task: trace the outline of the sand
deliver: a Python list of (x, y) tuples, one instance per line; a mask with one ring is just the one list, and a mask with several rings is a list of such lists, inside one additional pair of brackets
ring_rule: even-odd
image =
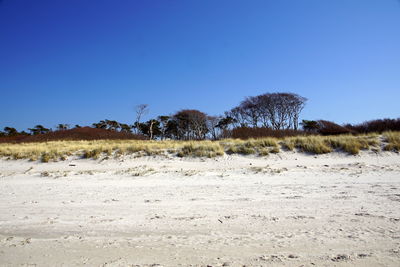
[(126, 157), (113, 160), (88, 160), (73, 158), (61, 162), (45, 163), (0, 160), (0, 266), (258, 266), (400, 266), (400, 155), (395, 153), (380, 153), (364, 152), (356, 157), (337, 153), (317, 156), (287, 152), (266, 157), (225, 156), (214, 159), (182, 159), (174, 157)]

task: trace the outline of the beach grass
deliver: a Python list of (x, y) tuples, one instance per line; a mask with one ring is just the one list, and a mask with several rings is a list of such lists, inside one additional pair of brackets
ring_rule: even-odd
[(387, 143), (384, 148), (384, 150), (389, 151), (394, 151), (399, 152), (400, 150), (400, 132), (394, 132), (390, 131), (392, 132), (386, 132), (382, 135), (386, 143), (387, 141)]
[(174, 155), (180, 157), (217, 157), (226, 154), (238, 154), (243, 155), (266, 156), (283, 151), (294, 151), (312, 154), (324, 154), (334, 152), (343, 152), (351, 155), (355, 155), (359, 154), (361, 150), (368, 150), (372, 148), (380, 150), (381, 146), (384, 151), (400, 151), (400, 132), (386, 132), (381, 135), (376, 134), (360, 135), (316, 136), (304, 136), (281, 138), (265, 138), (244, 140), (238, 139), (225, 139), (217, 141), (174, 141), (170, 140), (166, 141), (132, 140), (103, 140), (81, 141), (59, 141), (27, 143), (4, 143), (0, 144), (0, 157), (11, 159), (28, 159), (34, 161), (38, 160), (45, 162), (64, 160), (73, 155), (84, 158), (93, 159), (116, 157), (133, 154), (138, 156), (161, 155)]

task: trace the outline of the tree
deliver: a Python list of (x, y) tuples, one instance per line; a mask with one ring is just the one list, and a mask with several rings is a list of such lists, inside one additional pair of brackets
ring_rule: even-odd
[(4, 135), (9, 136), (14, 136), (19, 134), (17, 130), (15, 128), (11, 127), (5, 127), (4, 130)]
[(150, 140), (151, 140), (160, 135), (161, 133), (160, 126), (160, 122), (156, 120), (152, 119), (154, 120), (150, 120), (144, 123), (140, 123), (138, 124), (138, 128), (139, 132), (146, 136), (148, 136)]
[(216, 140), (219, 138), (221, 129), (218, 127), (220, 120), (221, 122), (221, 117), (217, 116), (207, 116), (207, 124), (208, 132), (210, 133), (211, 137), (211, 139)]
[(227, 130), (228, 129), (230, 125), (234, 123), (234, 119), (232, 117), (228, 116), (223, 118), (218, 122), (218, 123), (216, 127), (217, 127), (223, 130)]
[(177, 121), (171, 118), (167, 123), (165, 133), (165, 138), (176, 139), (180, 139), (179, 131), (178, 129), (178, 125)]
[(67, 130), (69, 127), (69, 125), (67, 124), (58, 124), (56, 127), (57, 130)]
[(105, 120), (106, 126), (107, 124), (107, 129), (110, 130), (117, 131), (120, 127), (120, 123), (116, 122), (118, 121), (112, 120)]
[(27, 129), (34, 135), (40, 134), (44, 134), (50, 132), (50, 129), (46, 128), (41, 125), (37, 125), (33, 128), (32, 128)]
[(248, 97), (241, 102), (239, 106), (226, 113), (226, 116), (233, 118), (234, 127), (265, 127), (277, 130), (284, 129), (298, 129), (298, 122), (300, 113), (303, 109), (307, 100), (307, 99), (296, 94), (290, 93), (268, 93), (252, 97)]
[(302, 122), (301, 124), (304, 131), (311, 132), (317, 132), (318, 128), (319, 128), (318, 123), (317, 121), (311, 120), (302, 120)]
[(248, 122), (246, 120), (246, 114), (242, 107), (240, 106), (233, 108), (229, 111), (224, 113), (226, 117), (231, 117), (232, 119), (232, 123), (234, 127), (246, 127), (248, 126)]
[(148, 105), (149, 104), (140, 104), (135, 107), (136, 112), (136, 119), (134, 125), (135, 130), (136, 128), (136, 134), (139, 131), (138, 126), (140, 122), (141, 117), (146, 114), (147, 114), (149, 110)]
[(242, 101), (239, 107), (240, 107), (241, 116), (246, 123), (247, 124), (251, 125), (251, 127), (257, 127), (261, 116), (260, 115), (259, 102), (258, 97), (248, 97), (243, 101)]
[(170, 121), (170, 116), (160, 116), (159, 115), (158, 120), (160, 123), (160, 127), (161, 135), (160, 133), (161, 140), (164, 140), (167, 134), (168, 125), (169, 119)]
[(132, 126), (127, 124), (121, 123), (120, 124), (120, 131), (122, 132), (131, 133)]
[(182, 110), (173, 115), (172, 119), (175, 123), (177, 132), (176, 133), (176, 138), (183, 140), (200, 140), (205, 139), (207, 132), (208, 134), (207, 119), (207, 115), (204, 113), (197, 110)]
[(101, 121), (97, 123), (93, 123), (92, 126), (95, 128), (101, 129), (105, 129), (107, 128), (107, 124), (106, 121), (102, 120)]

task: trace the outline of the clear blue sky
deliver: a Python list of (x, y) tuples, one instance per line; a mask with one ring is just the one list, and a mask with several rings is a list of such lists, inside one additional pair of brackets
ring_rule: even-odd
[(127, 123), (134, 122), (134, 106), (143, 102), (150, 105), (150, 113), (145, 119), (175, 112), (184, 108), (198, 109), (212, 115), (222, 114), (239, 103), (246, 96), (279, 91), (297, 93), (310, 99), (301, 117), (307, 119), (326, 119), (338, 122), (361, 122), (366, 120), (387, 117), (396, 118), (400, 116), (400, 2), (396, 0), (337, 0), (333, 1), (311, 0), (225, 0), (180, 1), (170, 0), (108, 0), (0, 0), (0, 127), (13, 126), (21, 130), (39, 124), (52, 127), (59, 123), (88, 125), (103, 119), (112, 119)]

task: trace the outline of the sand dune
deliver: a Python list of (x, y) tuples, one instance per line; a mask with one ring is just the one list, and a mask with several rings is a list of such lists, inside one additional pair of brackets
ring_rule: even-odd
[(23, 161), (0, 161), (0, 265), (5, 266), (132, 266), (332, 266), (399, 266), (400, 258), (400, 154), (363, 152), (358, 157), (334, 153), (317, 156), (286, 152), (266, 157), (225, 156), (213, 159), (183, 159), (172, 157), (121, 158), (117, 160), (87, 160), (72, 158), (62, 162), (42, 163)]

